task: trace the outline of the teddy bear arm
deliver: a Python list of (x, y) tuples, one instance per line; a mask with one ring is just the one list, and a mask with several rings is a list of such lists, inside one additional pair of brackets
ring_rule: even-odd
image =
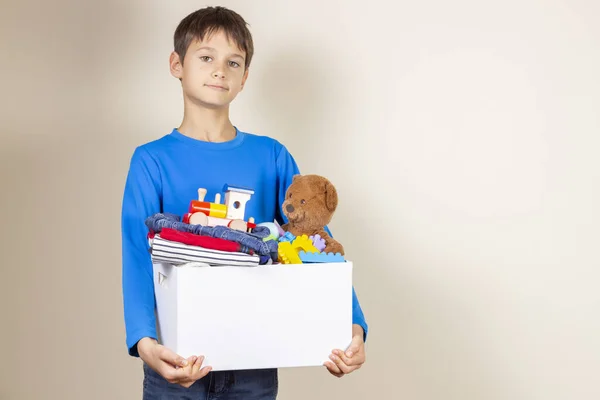
[(338, 241), (334, 239), (323, 229), (322, 229), (317, 232), (321, 237), (321, 238), (325, 239), (326, 246), (324, 250), (325, 253), (339, 253), (344, 256), (344, 251), (343, 247)]
[(324, 250), (325, 253), (335, 253), (333, 254), (339, 253), (344, 256), (344, 250), (342, 245), (334, 239), (330, 239), (325, 249)]

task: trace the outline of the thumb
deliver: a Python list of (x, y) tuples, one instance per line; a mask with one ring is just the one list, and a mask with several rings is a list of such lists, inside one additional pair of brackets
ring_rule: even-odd
[(359, 336), (354, 336), (350, 345), (345, 352), (347, 357), (350, 358), (359, 351), (361, 342), (362, 342), (361, 338)]
[(173, 352), (169, 349), (165, 347), (163, 347), (163, 351), (162, 351), (160, 356), (161, 360), (162, 360), (176, 367), (184, 367), (188, 365), (188, 360)]

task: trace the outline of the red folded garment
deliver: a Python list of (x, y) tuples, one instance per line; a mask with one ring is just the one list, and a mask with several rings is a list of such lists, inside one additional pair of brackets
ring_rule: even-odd
[[(159, 236), (164, 239), (189, 245), (202, 247), (208, 249), (235, 252), (242, 252), (242, 247), (239, 243), (223, 239), (193, 234), (194, 233), (183, 232), (170, 228), (162, 228)], [(253, 254), (252, 249), (250, 254)]]

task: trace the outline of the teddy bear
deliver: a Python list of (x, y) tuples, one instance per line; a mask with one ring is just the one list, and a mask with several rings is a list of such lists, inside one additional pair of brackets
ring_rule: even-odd
[(292, 182), (286, 192), (285, 199), (282, 205), (282, 209), (289, 222), (281, 226), (283, 230), (297, 236), (305, 235), (310, 236), (318, 235), (325, 240), (326, 247), (323, 251), (327, 253), (339, 253), (344, 256), (343, 246), (329, 235), (323, 228), (330, 222), (338, 204), (338, 197), (336, 188), (327, 178), (317, 175), (294, 175)]

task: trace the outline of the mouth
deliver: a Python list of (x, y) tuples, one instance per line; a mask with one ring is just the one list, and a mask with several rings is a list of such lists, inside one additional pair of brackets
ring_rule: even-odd
[(221, 91), (228, 91), (229, 89), (227, 87), (219, 85), (214, 85), (206, 84), (205, 86), (214, 90)]
[(305, 214), (297, 211), (294, 212), (290, 213), (287, 214), (288, 220), (293, 222), (297, 223), (303, 220), (304, 215)]

